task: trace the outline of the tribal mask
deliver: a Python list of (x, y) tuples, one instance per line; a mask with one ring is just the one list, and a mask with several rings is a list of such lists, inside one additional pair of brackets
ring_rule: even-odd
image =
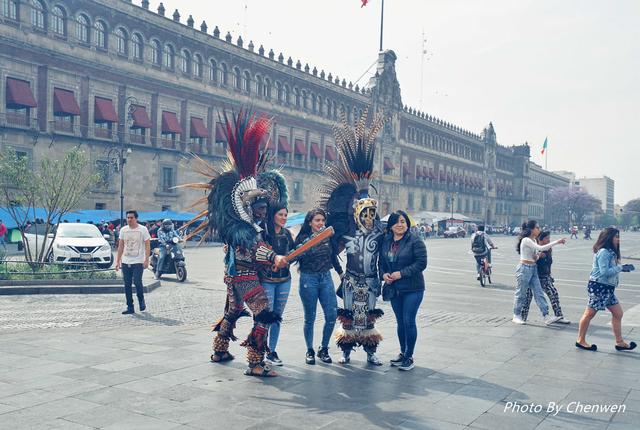
[(368, 233), (372, 231), (375, 225), (375, 221), (377, 216), (377, 207), (378, 203), (376, 199), (368, 198), (362, 198), (356, 201), (355, 204), (354, 216), (357, 227), (364, 233)]
[(258, 188), (256, 180), (254, 177), (246, 177), (237, 183), (232, 190), (232, 200), (234, 209), (237, 215), (244, 221), (254, 226), (258, 232), (262, 229), (255, 224), (253, 215), (252, 204), (259, 198), (264, 197), (268, 194), (265, 190)]

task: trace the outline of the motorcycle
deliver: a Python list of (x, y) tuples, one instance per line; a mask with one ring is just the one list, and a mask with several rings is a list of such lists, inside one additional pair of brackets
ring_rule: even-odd
[[(164, 245), (167, 252), (163, 265), (160, 271), (161, 274), (176, 274), (177, 278), (179, 282), (184, 282), (187, 277), (187, 271), (183, 252), (179, 245), (180, 239), (175, 236), (170, 243)], [(161, 246), (155, 238), (156, 243), (151, 254), (150, 262), (150, 266), (155, 274), (160, 256), (160, 250), (159, 246)]]

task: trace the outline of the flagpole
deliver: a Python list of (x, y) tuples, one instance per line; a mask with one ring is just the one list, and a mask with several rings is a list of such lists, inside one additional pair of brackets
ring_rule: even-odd
[(548, 149), (549, 148), (545, 149), (545, 170), (548, 170)]
[(383, 48), (383, 30), (384, 10), (384, 0), (382, 0), (381, 3), (381, 15), (380, 34), (380, 46), (379, 51), (382, 52)]

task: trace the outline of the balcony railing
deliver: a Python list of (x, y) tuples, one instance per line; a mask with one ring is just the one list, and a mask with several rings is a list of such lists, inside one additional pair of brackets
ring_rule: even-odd
[(75, 128), (73, 122), (60, 119), (65, 117), (56, 117), (53, 122), (53, 130), (56, 132), (60, 132), (73, 134), (75, 132)]
[(111, 129), (98, 126), (94, 126), (94, 135), (96, 138), (103, 139), (107, 139), (111, 140), (113, 138), (113, 134)]

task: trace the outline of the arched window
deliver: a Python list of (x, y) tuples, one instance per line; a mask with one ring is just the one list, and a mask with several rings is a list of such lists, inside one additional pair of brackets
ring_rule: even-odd
[(85, 43), (89, 43), (90, 33), (90, 22), (88, 17), (84, 14), (80, 14), (77, 18), (76, 23), (76, 37), (79, 42)]
[(211, 59), (209, 62), (209, 80), (215, 83), (219, 83), (218, 71), (219, 73), (217, 64), (215, 60)]
[(309, 106), (307, 93), (306, 90), (303, 90), (302, 93), (302, 106), (304, 109), (308, 109)]
[(51, 9), (51, 14), (50, 16), (51, 20), (50, 25), (50, 29), (57, 35), (62, 37), (66, 36), (66, 15), (64, 10), (60, 6), (56, 6)]
[(317, 100), (317, 107), (316, 109), (318, 114), (322, 115), (323, 113), (323, 99), (321, 95), (318, 95)]
[(31, 14), (30, 12), (31, 22), (32, 26), (36, 28), (41, 30), (45, 30), (45, 12), (46, 10), (43, 3), (39, 0), (31, 0)]
[(117, 53), (120, 55), (128, 55), (128, 36), (127, 31), (120, 27), (116, 29), (115, 35), (116, 37)]
[(17, 0), (2, 0), (1, 3), (2, 8), (1, 12), (4, 17), (14, 20), (18, 20), (18, 5)]
[(285, 104), (289, 104), (290, 102), (290, 90), (287, 84), (284, 85), (283, 94), (283, 101)]
[(184, 49), (180, 57), (180, 69), (182, 73), (187, 75), (191, 75), (191, 71), (192, 67), (191, 63), (191, 55), (189, 51), (185, 49)]
[(197, 54), (194, 57), (193, 67), (194, 69), (193, 73), (195, 77), (200, 78), (204, 77), (203, 76), (203, 61), (201, 55)]
[(137, 33), (133, 33), (131, 41), (132, 53), (134, 59), (142, 61), (144, 57), (143, 56), (143, 40), (141, 35)]
[(172, 70), (175, 68), (175, 52), (172, 46), (170, 45), (166, 45), (164, 51), (164, 65), (167, 69)]
[(295, 106), (299, 108), (301, 105), (301, 101), (300, 92), (298, 88), (294, 88), (294, 98)]
[(95, 26), (95, 43), (98, 48), (107, 49), (106, 26), (102, 21), (96, 21)]
[(269, 79), (270, 78), (265, 78), (263, 87), (263, 91), (262, 94), (265, 99), (270, 100), (271, 98), (271, 83)]
[(225, 86), (228, 85), (228, 69), (226, 64), (225, 63), (221, 63), (221, 73), (220, 80), (221, 84)]
[(151, 58), (152, 64), (159, 66), (161, 65), (162, 55), (162, 50), (161, 45), (159, 41), (154, 39), (155, 40), (152, 40), (150, 45), (151, 49)]
[(242, 88), (245, 92), (250, 93), (251, 91), (251, 79), (250, 75), (248, 71), (245, 71), (243, 74), (242, 85), (243, 83)]
[(241, 73), (239, 68), (234, 66), (232, 80), (233, 78), (232, 86), (237, 89), (241, 89)]
[(279, 81), (278, 83), (276, 80), (277, 101), (280, 102), (284, 102), (284, 92), (282, 86)]
[(256, 75), (255, 80), (255, 92), (258, 96), (262, 96), (263, 94), (263, 86), (262, 77), (261, 79), (260, 75)]

